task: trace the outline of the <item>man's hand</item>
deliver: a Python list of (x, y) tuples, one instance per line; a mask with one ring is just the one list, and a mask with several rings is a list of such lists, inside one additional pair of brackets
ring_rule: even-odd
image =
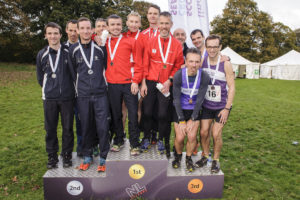
[(220, 116), (220, 123), (225, 124), (226, 123), (228, 118), (229, 110), (225, 109), (223, 109), (218, 115), (219, 118)]
[(187, 123), (187, 128), (186, 129), (188, 133), (191, 132), (191, 131), (195, 125), (195, 121), (191, 120), (190, 119)]
[(141, 88), (140, 92), (141, 90), (141, 96), (144, 98), (147, 94), (147, 86), (145, 80), (143, 80)]
[(169, 90), (171, 83), (169, 79), (167, 81), (163, 83), (163, 89), (162, 87), (161, 91), (163, 94), (167, 94), (169, 91)]
[(131, 92), (134, 96), (135, 95), (138, 93), (139, 89), (138, 84), (136, 83), (132, 83), (131, 86)]
[(220, 62), (230, 61), (230, 60), (229, 56), (225, 55), (221, 55)]
[(96, 35), (94, 38), (94, 40), (97, 44), (98, 46), (102, 46), (102, 41), (101, 36)]

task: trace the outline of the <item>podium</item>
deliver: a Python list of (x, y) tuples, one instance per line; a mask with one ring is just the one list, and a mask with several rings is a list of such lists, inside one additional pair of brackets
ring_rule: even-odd
[[(109, 152), (106, 163), (106, 173), (99, 173), (96, 171), (99, 161), (99, 157), (95, 158), (93, 163), (87, 171), (81, 171), (77, 169), (82, 160), (73, 153), (73, 167), (67, 168), (63, 168), (61, 158), (57, 168), (48, 170), (43, 177), (44, 185), (44, 198), (47, 200), (65, 200), (82, 199), (87, 200), (110, 199), (133, 199), (137, 198), (146, 199), (191, 199), (218, 198), (222, 197), (224, 182), (224, 175), (222, 171), (216, 174), (210, 174), (210, 164), (202, 168), (198, 168), (193, 172), (188, 172), (185, 167), (185, 153), (183, 153), (181, 167), (177, 169), (172, 168), (173, 155), (168, 161), (165, 154), (161, 155), (158, 153), (156, 145), (152, 146), (150, 150), (137, 156), (130, 156), (129, 145), (127, 140), (120, 152)], [(198, 155), (192, 157), (194, 163), (200, 159), (200, 152)]]

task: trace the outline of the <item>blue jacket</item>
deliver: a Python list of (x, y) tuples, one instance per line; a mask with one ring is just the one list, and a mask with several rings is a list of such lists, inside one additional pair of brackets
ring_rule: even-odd
[(36, 66), (37, 78), (38, 82), (42, 88), (42, 100), (71, 100), (75, 98), (75, 90), (70, 70), (69, 65), (68, 56), (69, 54), (68, 49), (65, 45), (61, 45), (61, 51), (58, 66), (55, 72), (56, 78), (52, 78), (53, 73), (50, 66), (49, 57), (50, 54), (54, 66), (55, 64), (57, 53), (58, 52), (51, 48), (48, 49), (48, 45), (41, 50), (39, 52), (36, 59)]

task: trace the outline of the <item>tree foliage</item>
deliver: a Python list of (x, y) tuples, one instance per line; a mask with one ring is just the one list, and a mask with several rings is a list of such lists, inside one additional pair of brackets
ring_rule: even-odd
[(251, 61), (265, 62), (275, 58), (287, 52), (292, 49), (297, 49), (296, 42), (296, 35), (290, 28), (281, 23), (274, 23), (271, 16), (267, 13), (259, 10), (255, 1), (253, 0), (229, 0), (223, 10), (223, 14), (216, 17), (211, 23), (213, 33), (221, 35), (223, 40), (223, 47), (229, 46), (234, 50)]
[[(105, 18), (112, 14), (117, 14), (122, 17), (124, 29), (125, 31), (125, 23), (127, 15), (132, 11), (138, 11), (143, 17), (148, 8), (149, 3), (130, 0), (38, 0), (0, 0), (0, 47), (1, 61), (28, 62), (34, 62), (37, 52), (47, 43), (44, 39), (44, 34), (43, 30), (45, 25), (50, 21), (58, 23), (64, 30), (67, 21), (71, 19), (77, 19), (82, 16), (90, 18), (93, 22), (100, 17)], [(147, 25), (145, 18), (142, 19), (143, 27), (144, 29)], [(68, 38), (64, 32), (62, 41), (64, 41)]]

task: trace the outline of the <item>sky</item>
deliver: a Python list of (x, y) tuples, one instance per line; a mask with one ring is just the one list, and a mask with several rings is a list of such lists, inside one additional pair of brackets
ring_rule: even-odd
[[(300, 0), (254, 0), (257, 4), (259, 10), (266, 12), (272, 16), (273, 18), (273, 22), (280, 22), (288, 26), (293, 30), (300, 28)], [(228, 0), (206, 0), (208, 1), (208, 5), (209, 21), (211, 22), (215, 16), (223, 14), (222, 13), (222, 11), (226, 4)], [(154, 3), (160, 6), (162, 11), (167, 11), (168, 9), (168, 0), (143, 0), (145, 1)]]

